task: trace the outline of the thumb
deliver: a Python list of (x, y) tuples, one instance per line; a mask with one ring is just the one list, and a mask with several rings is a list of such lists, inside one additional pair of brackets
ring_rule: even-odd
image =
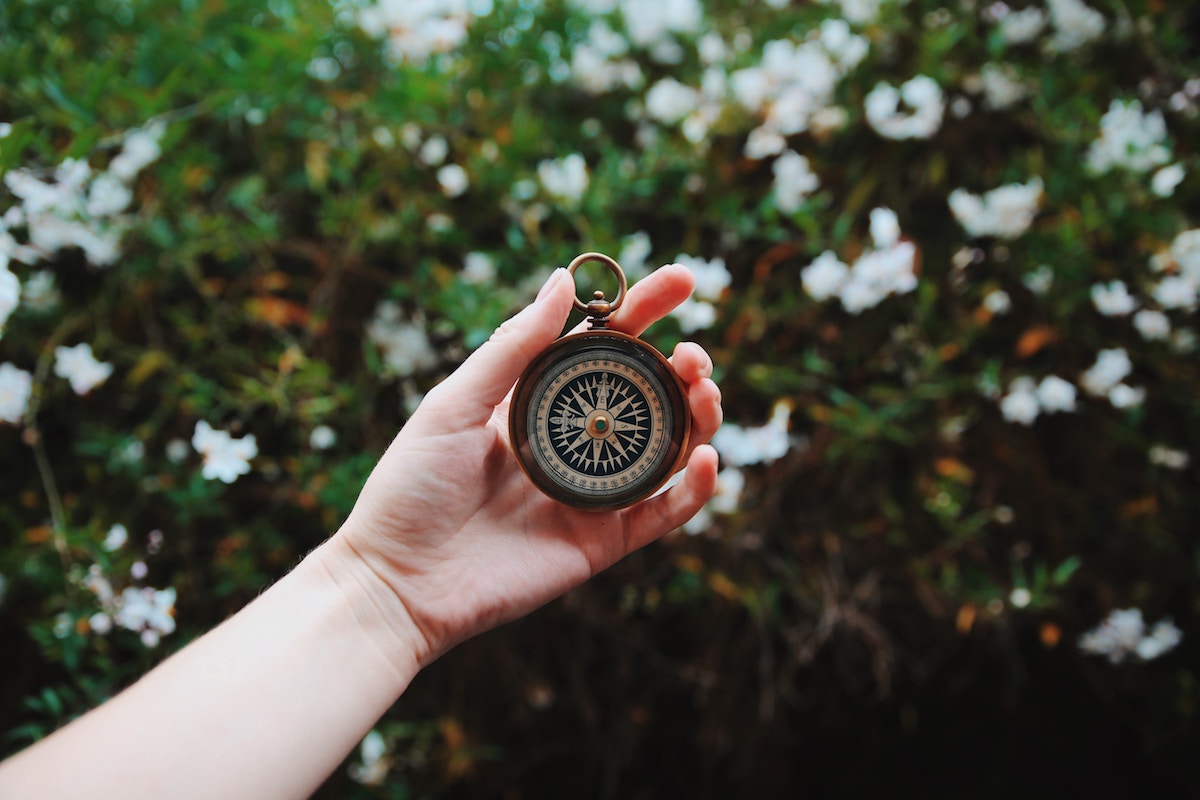
[(458, 369), (443, 381), (436, 390), (454, 399), (459, 420), (466, 424), (479, 424), (489, 418), (498, 404), (503, 401), (521, 374), (537, 355), (560, 335), (571, 310), (574, 296), (574, 282), (565, 268), (560, 267), (553, 272), (532, 303), (500, 326), (486, 342), (469, 356)]

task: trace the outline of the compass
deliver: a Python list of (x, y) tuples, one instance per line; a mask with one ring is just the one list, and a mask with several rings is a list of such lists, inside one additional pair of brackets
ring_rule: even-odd
[(631, 505), (655, 493), (679, 467), (685, 454), (691, 422), (684, 386), (665, 357), (639, 338), (607, 329), (607, 317), (621, 305), (626, 292), (626, 278), (615, 260), (601, 253), (583, 253), (567, 266), (572, 275), (581, 264), (593, 261), (604, 263), (618, 278), (618, 295), (609, 303), (599, 291), (588, 304), (576, 299), (575, 307), (589, 315), (590, 329), (557, 339), (531, 363), (516, 385), (510, 408), (510, 437), (521, 467), (539, 489), (551, 497), (573, 507), (592, 510), (613, 510)]

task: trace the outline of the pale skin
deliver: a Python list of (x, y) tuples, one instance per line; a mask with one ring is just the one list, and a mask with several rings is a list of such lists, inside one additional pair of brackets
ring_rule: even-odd
[[(697, 344), (679, 344), (670, 360), (686, 386), (694, 423), (685, 477), (671, 489), (629, 509), (599, 514), (571, 509), (540, 494), (517, 466), (507, 435), (508, 396), (517, 378), (534, 357), (559, 335), (571, 308), (575, 285), (564, 269), (552, 274), (534, 303), (506, 323), (452, 375), (431, 391), (376, 466), (348, 519), (334, 535), (246, 608), (171, 657), (116, 697), (0, 765), (0, 798), (23, 798), (304, 798), (313, 793), (403, 692), (417, 672), (461, 640), (532, 611), (690, 519), (716, 491), (717, 455), (707, 443), (722, 420), (710, 357)], [(686, 268), (667, 265), (632, 287), (610, 327), (637, 335), (689, 296), (695, 282)]]

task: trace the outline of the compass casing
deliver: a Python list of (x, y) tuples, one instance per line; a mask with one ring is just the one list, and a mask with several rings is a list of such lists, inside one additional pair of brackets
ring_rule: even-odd
[(684, 385), (663, 355), (636, 337), (603, 328), (561, 337), (534, 360), (516, 385), (510, 408), (510, 436), (521, 467), (540, 490), (551, 497), (575, 508), (600, 511), (624, 508), (654, 494), (679, 467), (685, 455), (691, 423)]

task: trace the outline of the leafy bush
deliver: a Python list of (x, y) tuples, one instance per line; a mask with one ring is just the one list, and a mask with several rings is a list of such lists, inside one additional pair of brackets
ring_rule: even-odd
[(463, 646), (426, 672), (327, 787), (330, 796), (460, 795), (783, 796), (800, 788), (857, 796), (909, 779), (951, 793), (1194, 790), (1199, 490), (1192, 457), (1200, 440), (1195, 314), (1200, 284), (1200, 220), (1196, 219), (1200, 16), (1188, 5), (1139, 0), (1004, 2), (634, 3), (630, 0), (185, 2), (20, 0), (0, 8), (0, 407), (2, 726), (11, 752), (84, 711), (244, 604), (340, 524), (376, 458), (426, 391), (530, 297), (549, 269), (588, 249), (617, 254), (630, 275), (677, 260), (698, 274), (698, 297), (647, 335), (661, 350), (692, 337), (713, 353), (729, 421), (715, 442), (724, 459), (719, 497), (691, 525), (536, 615)]

